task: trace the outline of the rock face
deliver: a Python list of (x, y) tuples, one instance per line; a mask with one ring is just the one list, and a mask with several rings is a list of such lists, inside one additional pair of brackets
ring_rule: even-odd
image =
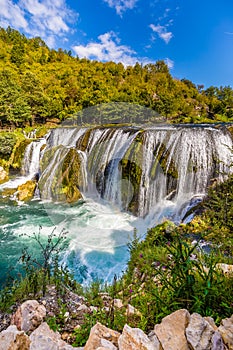
[(17, 310), (15, 314), (12, 317), (11, 324), (16, 325), (19, 330), (22, 330), (26, 332), (30, 332), (37, 328), (43, 321), (46, 315), (46, 310), (44, 306), (39, 304), (36, 300), (29, 300), (25, 302), (17, 309)]
[[(97, 322), (97, 324), (93, 327), (92, 327), (89, 338), (84, 348), (84, 350), (95, 350), (102, 347), (106, 348), (107, 343), (109, 347), (109, 341), (117, 350), (118, 339), (120, 335), (121, 334), (108, 328)], [(108, 347), (107, 349), (112, 349)], [(108, 343), (105, 342), (107, 341)]]
[(33, 198), (36, 187), (36, 181), (35, 181), (30, 180), (25, 183), (19, 186), (18, 185), (17, 192), (17, 196), (18, 200), (23, 201), (28, 201), (32, 199)]
[(190, 350), (185, 336), (185, 330), (189, 322), (190, 316), (189, 312), (184, 309), (176, 311), (162, 319), (162, 322), (154, 327), (154, 331), (160, 342), (164, 350)]
[(141, 329), (128, 327), (127, 323), (124, 327), (122, 335), (119, 338), (118, 344), (119, 346), (119, 350), (137, 350), (135, 349), (142, 350), (159, 350), (161, 349), (160, 344), (157, 338), (155, 336), (151, 341), (148, 337)]
[(29, 350), (30, 348), (30, 340), (28, 336), (22, 331), (17, 330), (17, 326), (13, 325), (11, 326), (10, 326), (5, 330), (0, 333), (0, 350)]
[(4, 168), (0, 166), (0, 184), (5, 182), (9, 179), (8, 174), (4, 169)]

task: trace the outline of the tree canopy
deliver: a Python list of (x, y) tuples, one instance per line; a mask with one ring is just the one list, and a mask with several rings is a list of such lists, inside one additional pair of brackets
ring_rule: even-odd
[(0, 28), (0, 126), (10, 126), (14, 127), (28, 125), (41, 124), (56, 118), (62, 121), (85, 108), (108, 102), (128, 102), (151, 108), (173, 123), (227, 122), (233, 121), (233, 91), (230, 86), (220, 87), (211, 86), (205, 89), (203, 85), (196, 85), (187, 79), (176, 79), (172, 77), (167, 66), (164, 61), (143, 65), (137, 63), (133, 66), (124, 67), (122, 63), (92, 61), (87, 59), (81, 59), (72, 56), (72, 51), (49, 49), (45, 42), (39, 37), (29, 39), (9, 26), (7, 29)]

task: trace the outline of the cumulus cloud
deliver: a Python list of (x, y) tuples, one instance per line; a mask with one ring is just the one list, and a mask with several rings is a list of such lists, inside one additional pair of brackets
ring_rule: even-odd
[(86, 45), (78, 45), (73, 47), (73, 49), (77, 55), (81, 58), (95, 59), (102, 61), (108, 61), (121, 62), (126, 65), (130, 65), (134, 63), (136, 58), (134, 56), (135, 52), (129, 47), (124, 45), (120, 45), (118, 38), (114, 32), (108, 32), (98, 36), (99, 42), (90, 42)]
[(129, 9), (133, 9), (135, 7), (137, 0), (104, 0), (111, 8), (115, 8), (116, 11), (118, 15), (122, 16), (123, 12), (124, 12)]
[(11, 26), (17, 29), (23, 30), (27, 34), (35, 36), (39, 36), (50, 43), (54, 44), (56, 36), (63, 36), (69, 33), (71, 30), (70, 24), (76, 20), (78, 16), (78, 14), (68, 8), (66, 4), (65, 0), (18, 0), (17, 2), (12, 0), (0, 0), (0, 20), (3, 26)]
[(167, 27), (165, 26), (150, 24), (150, 26), (149, 26), (152, 30), (153, 32), (158, 34), (159, 37), (163, 40), (164, 40), (164, 41), (167, 45), (173, 36), (172, 32), (168, 31), (167, 32)]
[(112, 31), (98, 36), (98, 42), (93, 42), (95, 41), (90, 42), (86, 45), (81, 45), (73, 46), (72, 48), (77, 55), (81, 58), (85, 58), (92, 59), (105, 62), (109, 61), (113, 61), (117, 63), (120, 62), (126, 66), (133, 65), (137, 62), (144, 64), (153, 63), (151, 60), (145, 57), (138, 57), (135, 51), (128, 46), (120, 44), (120, 40), (115, 33)]

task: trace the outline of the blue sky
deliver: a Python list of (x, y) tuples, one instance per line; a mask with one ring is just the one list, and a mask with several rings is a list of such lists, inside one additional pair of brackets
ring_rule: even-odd
[(112, 60), (117, 62), (121, 61), (126, 65), (138, 62), (145, 64), (163, 58), (167, 63), (173, 76), (180, 79), (185, 78), (192, 80), (196, 84), (204, 84), (205, 88), (211, 85), (220, 86), (229, 85), (233, 87), (233, 0), (109, 0), (0, 0), (0, 26), (5, 27), (9, 25), (19, 30), (29, 37), (39, 36), (45, 40), (49, 47), (71, 49), (74, 55), (104, 61)]

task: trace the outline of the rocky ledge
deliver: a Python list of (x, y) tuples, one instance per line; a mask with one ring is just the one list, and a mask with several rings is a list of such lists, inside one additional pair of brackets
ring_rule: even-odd
[(93, 350), (229, 350), (233, 349), (233, 315), (229, 318), (222, 320), (219, 327), (216, 326), (213, 319), (209, 317), (203, 317), (196, 313), (191, 314), (185, 309), (180, 309), (165, 317), (160, 324), (156, 324), (149, 334), (145, 334), (140, 328), (132, 328), (126, 323), (121, 333), (110, 329), (98, 322), (92, 328), (88, 339), (84, 347), (73, 347), (63, 340), (60, 334), (51, 330), (45, 321), (46, 311), (44, 304), (34, 300), (28, 300), (18, 307), (16, 311), (11, 317), (11, 324), (0, 333), (0, 350), (70, 350), (74, 349)]

